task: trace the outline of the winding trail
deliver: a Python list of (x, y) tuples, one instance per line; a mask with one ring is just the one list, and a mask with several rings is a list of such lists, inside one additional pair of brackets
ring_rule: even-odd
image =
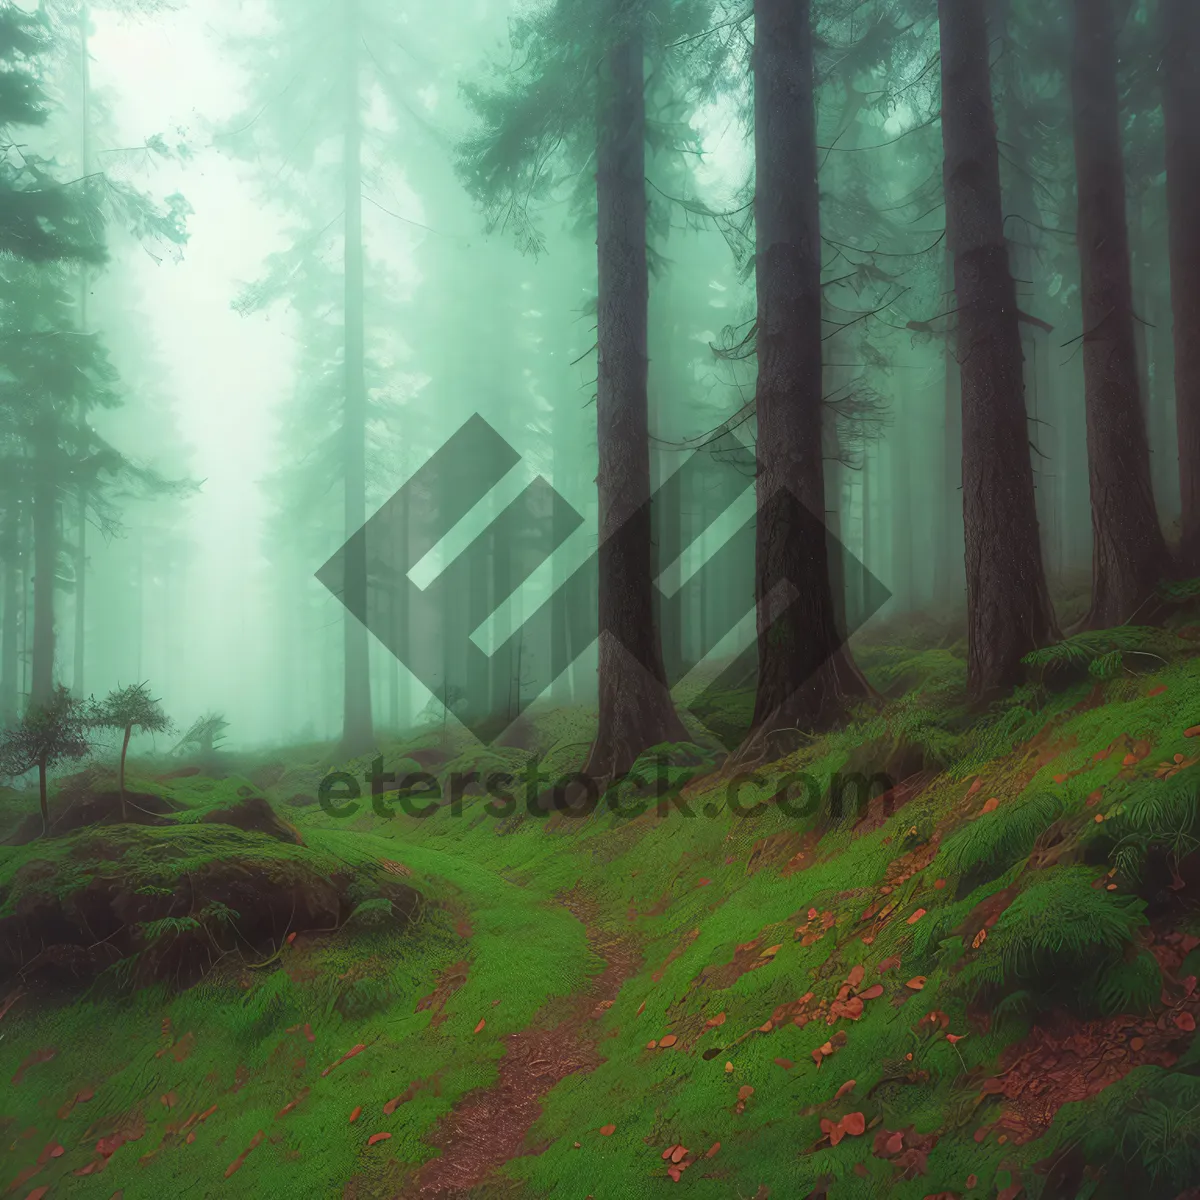
[(554, 1086), (568, 1075), (594, 1070), (602, 1060), (589, 1024), (601, 1017), (616, 998), (623, 983), (639, 969), (640, 955), (630, 936), (604, 932), (595, 925), (596, 908), (574, 892), (560, 901), (585, 927), (590, 946), (605, 962), (605, 969), (592, 980), (587, 990), (552, 1008), (556, 1022), (549, 1028), (531, 1028), (509, 1035), (496, 1084), (467, 1093), (440, 1123), (429, 1140), (443, 1153), (425, 1164), (401, 1195), (404, 1199), (457, 1195), (479, 1185), (497, 1168), (526, 1152), (526, 1137), (541, 1113), (541, 1101)]

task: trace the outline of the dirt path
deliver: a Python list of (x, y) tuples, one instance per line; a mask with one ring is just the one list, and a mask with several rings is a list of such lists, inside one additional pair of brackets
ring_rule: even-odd
[(531, 1028), (510, 1035), (499, 1068), (499, 1079), (494, 1085), (466, 1094), (439, 1125), (430, 1139), (443, 1153), (425, 1164), (401, 1196), (411, 1198), (459, 1194), (480, 1184), (495, 1169), (525, 1152), (527, 1134), (541, 1113), (541, 1100), (557, 1083), (570, 1074), (593, 1070), (601, 1061), (592, 1027), (616, 998), (622, 985), (638, 968), (641, 959), (630, 938), (600, 932), (594, 924), (596, 909), (573, 892), (561, 901), (585, 925), (589, 944), (605, 961), (605, 970), (593, 979), (587, 991), (568, 999), (565, 1009), (555, 1004), (556, 1023), (550, 1028)]

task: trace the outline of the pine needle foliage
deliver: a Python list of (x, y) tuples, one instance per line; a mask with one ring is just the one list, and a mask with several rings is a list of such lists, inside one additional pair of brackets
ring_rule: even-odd
[(1166, 850), (1177, 863), (1200, 848), (1197, 820), (1200, 807), (1200, 767), (1191, 767), (1170, 779), (1138, 786), (1118, 808), (1111, 820), (1104, 823), (1102, 836), (1112, 841), (1110, 859), (1122, 875), (1133, 881), (1141, 879), (1147, 858), (1154, 849)]
[[(1116, 970), (1144, 921), (1144, 902), (1093, 888), (1095, 869), (1082, 866), (1060, 866), (1047, 870), (1022, 892), (1003, 913), (960, 976), (960, 986), (970, 994), (1024, 987), (1045, 1002), (1063, 1001), (1095, 1009), (1094, 983), (1101, 973)], [(1116, 986), (1137, 995), (1134, 980)]]
[(1083, 669), (1098, 678), (1107, 678), (1117, 674), (1134, 660), (1140, 659), (1144, 667), (1164, 663), (1169, 656), (1179, 652), (1187, 644), (1169, 631), (1154, 627), (1126, 625), (1104, 630), (1080, 633), (1050, 646), (1035, 650), (1021, 660), (1025, 665), (1037, 668), (1045, 675)]
[(1054, 794), (1040, 792), (1020, 797), (1000, 810), (977, 817), (949, 838), (944, 845), (942, 853), (946, 869), (956, 874), (966, 875), (985, 867), (1002, 866), (1007, 867), (1028, 856), (1040, 834), (1062, 816), (1063, 808), (1061, 800)]

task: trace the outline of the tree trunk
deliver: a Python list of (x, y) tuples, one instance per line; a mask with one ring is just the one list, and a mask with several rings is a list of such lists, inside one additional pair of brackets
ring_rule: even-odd
[(47, 765), (45, 758), (41, 758), (38, 763), (40, 811), (43, 823), (42, 836), (47, 837), (50, 832), (50, 818), (48, 805)]
[(74, 622), (72, 689), (77, 698), (83, 698), (84, 690), (86, 615), (86, 515), (88, 503), (86, 492), (81, 492), (78, 498), (76, 515), (77, 531), (77, 543), (75, 547)]
[(599, 536), (599, 726), (585, 770), (601, 786), (627, 772), (642, 750), (659, 743), (689, 740), (667, 688), (654, 594), (648, 427), (648, 282), (645, 170), (645, 112), (641, 0), (614, 0), (613, 44), (601, 69), (596, 166), (598, 293), (597, 332), (598, 358), (597, 405)]
[(1200, 7), (1194, 0), (1163, 0), (1163, 19), (1166, 50), (1163, 101), (1166, 147), (1170, 277), (1174, 325), (1176, 422), (1178, 435), (1181, 511), (1180, 567), (1190, 576), (1200, 575), (1200, 222), (1195, 211), (1200, 192)]
[(1093, 588), (1091, 609), (1084, 624), (1099, 629), (1126, 622), (1138, 613), (1169, 570), (1169, 559), (1156, 512), (1150, 480), (1149, 449), (1141, 402), (1135, 337), (1117, 72), (1117, 36), (1112, 0), (1074, 0), (1075, 31), (1071, 78), (1078, 207), (1077, 236), (1080, 259), (1087, 439), (1093, 535)]
[(1044, 572), (1034, 493), (1015, 290), (1003, 228), (998, 148), (991, 93), (987, 29), (982, 0), (939, 0), (943, 92), (942, 113), (947, 242), (954, 259), (963, 437), (962, 477), (968, 616), (968, 685), (977, 701), (1016, 683), (1022, 675), (1021, 659), (1027, 652), (1058, 637)]
[[(956, 331), (946, 333), (944, 351), (943, 406), (940, 505), (938, 545), (935, 549), (935, 593), (938, 607), (954, 612), (960, 610), (964, 585), (963, 566), (964, 550), (961, 519), (962, 509), (962, 449), (960, 375), (956, 349)], [(947, 307), (953, 307), (953, 261), (948, 263)]]
[(20, 584), (21, 558), (20, 519), (18, 506), (14, 502), (5, 509), (5, 526), (0, 544), (4, 568), (2, 601), (3, 609), (0, 619), (0, 730), (17, 721), (19, 714), (18, 620), (21, 604), (21, 588)]
[(813, 83), (813, 54), (809, 0), (756, 0), (753, 68), (756, 178), (755, 188), (757, 323), (757, 494), (756, 585), (758, 644), (758, 679), (752, 732), (743, 752), (758, 751), (769, 733), (787, 726), (810, 730), (828, 727), (843, 716), (847, 701), (870, 691), (844, 645), (831, 585), (830, 546), (824, 519), (821, 251)]
[(914, 514), (910, 440), (907, 432), (918, 419), (911, 410), (913, 397), (907, 395), (907, 388), (898, 382), (895, 408), (896, 416), (887, 441), (889, 470), (891, 522), (890, 539), (892, 554), (892, 577), (889, 582), (895, 600), (894, 611), (898, 614), (912, 613), (920, 606), (915, 591), (915, 575), (913, 533)]
[[(72, 686), (77, 698), (84, 698), (86, 615), (87, 529), (88, 490), (81, 484), (77, 495), (76, 514), (77, 543), (75, 549), (74, 630)], [(78, 15), (80, 46), (80, 85), (81, 91), (80, 130), (80, 159), (81, 177), (88, 178), (91, 168), (90, 108), (90, 54), (89, 43), (90, 9), (88, 3), (81, 3)], [(81, 262), (78, 267), (79, 277), (79, 328), (86, 335), (88, 328), (88, 301), (91, 276), (89, 267)], [(81, 426), (86, 425), (86, 411), (82, 404), (78, 415)]]
[[(344, 80), (344, 304), (344, 532), (348, 540), (366, 521), (366, 440), (367, 406), (365, 372), (364, 282), (362, 231), (361, 99), (359, 85), (359, 58), (360, 32), (357, 0), (349, 0), (346, 14)], [(367, 571), (365, 539), (356, 539), (346, 550), (344, 587), (350, 600), (343, 615), (344, 645), (344, 694), (342, 752), (351, 757), (371, 749), (373, 741), (368, 635), (365, 627), (352, 613), (366, 611), (365, 598)]]
[(126, 795), (125, 781), (127, 753), (132, 731), (132, 726), (125, 727), (119, 765), (119, 793), (120, 815), (122, 823), (127, 821)]
[(55, 628), (55, 594), (59, 541), (57, 470), (58, 448), (52, 423), (42, 420), (36, 433), (33, 497), (33, 636), (30, 699), (31, 705), (42, 705), (48, 702), (53, 691), (56, 637)]

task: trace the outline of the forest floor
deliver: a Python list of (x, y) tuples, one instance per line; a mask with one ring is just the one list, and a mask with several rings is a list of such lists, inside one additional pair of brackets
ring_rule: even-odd
[[(61, 782), (52, 837), (26, 840), (29, 794), (0, 793), (0, 992), (1, 1195), (143, 1200), (171, 1197), (647, 1197), (681, 1187), (697, 1197), (1176, 1197), (1200, 1178), (1200, 922), (1196, 808), (1200, 785), (1200, 638), (1184, 614), (1173, 632), (1076, 641), (1011, 698), (981, 714), (964, 709), (961, 646), (870, 644), (857, 651), (885, 705), (743, 780), (737, 817), (719, 754), (668, 748), (643, 771), (678, 788), (677, 798), (634, 819), (602, 810), (588, 817), (489, 814), (477, 789), (428, 816), (375, 813), (367, 784), (353, 816), (332, 817), (315, 799), (331, 768), (370, 775), (371, 760), (337, 765), (318, 749), (186, 773), (143, 762), (131, 771), (140, 824), (94, 823), (112, 786), (107, 767)], [(533, 750), (492, 746), (438, 729), (383, 749), (385, 771), (506, 771), (520, 779)], [(579, 768), (588, 714), (559, 709), (525, 729), (549, 776)], [(832, 776), (846, 770), (890, 773), (897, 787), (838, 819), (826, 801)], [(798, 819), (770, 801), (787, 771), (807, 772), (824, 798), (816, 814)]]

